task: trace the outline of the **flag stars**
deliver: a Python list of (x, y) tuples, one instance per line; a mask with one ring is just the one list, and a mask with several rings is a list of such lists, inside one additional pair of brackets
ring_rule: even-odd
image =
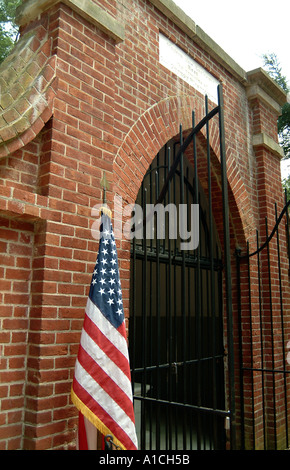
[(96, 265), (94, 269), (91, 285), (92, 289), (92, 295), (95, 300), (97, 306), (100, 301), (102, 312), (108, 318), (116, 317), (118, 322), (122, 321), (124, 316), (122, 296), (121, 285), (119, 274), (116, 244), (112, 229), (111, 231), (107, 225), (107, 230), (104, 230), (100, 241), (100, 247)]

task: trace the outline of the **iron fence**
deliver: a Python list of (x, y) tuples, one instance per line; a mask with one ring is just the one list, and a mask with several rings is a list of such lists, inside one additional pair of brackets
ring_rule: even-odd
[(290, 388), (290, 302), (289, 279), (290, 274), (289, 239), (289, 203), (285, 194), (285, 205), (279, 216), (275, 204), (275, 226), (269, 234), (267, 217), (265, 221), (265, 242), (261, 243), (261, 234), (256, 233), (256, 249), (250, 253), (248, 244), (247, 253), (243, 255), (237, 250), (238, 307), (240, 379), (240, 416), (241, 444), (243, 449), (259, 449), (270, 450), (285, 449), (289, 448)]

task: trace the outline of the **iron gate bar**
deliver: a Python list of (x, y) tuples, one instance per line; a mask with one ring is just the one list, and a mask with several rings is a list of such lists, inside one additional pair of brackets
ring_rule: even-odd
[(207, 114), (194, 128), (182, 144), (170, 169), (168, 176), (156, 202), (157, 205), (162, 202), (165, 196), (169, 182), (172, 178), (179, 163), (182, 155), (192, 141), (194, 135), (198, 134), (198, 133), (206, 124), (211, 119), (220, 112), (220, 104)]
[(235, 390), (235, 379), (234, 356), (233, 325), (232, 296), (231, 273), (230, 239), (229, 218), (228, 186), (227, 185), (227, 172), (225, 146), (224, 115), (224, 108), (222, 87), (219, 84), (218, 89), (219, 113), (220, 141), (220, 153), (221, 163), (222, 185), (223, 214), (224, 236), (225, 277), (226, 291), (227, 330), (229, 355), (228, 361), (229, 369), (229, 389), (231, 417), (231, 425), (230, 434), (231, 448), (232, 450), (236, 449), (236, 413)]
[(230, 418), (231, 414), (231, 412), (229, 411), (217, 409), (208, 408), (203, 406), (194, 405), (172, 401), (168, 401), (161, 399), (154, 399), (156, 398), (137, 396), (139, 397), (134, 397), (137, 401), (154, 403), (162, 405), (169, 405), (173, 406), (177, 408), (181, 408), (185, 410), (189, 409), (194, 411), (203, 413), (210, 414), (218, 415), (225, 418)]
[[(257, 253), (258, 269), (258, 274), (259, 296), (259, 314), (260, 334), (260, 338), (261, 362), (264, 370), (264, 355), (263, 332), (263, 328), (262, 305), (262, 293), (261, 282), (260, 259), (260, 253)], [(265, 388), (265, 375), (262, 371), (262, 387), (263, 393), (262, 391), (263, 412), (262, 416), (263, 422), (263, 428), (265, 428), (266, 417), (265, 414), (265, 396), (264, 392)], [(256, 241), (257, 251), (259, 248), (259, 234), (256, 230)], [(264, 443), (264, 448), (266, 448), (266, 437), (265, 432), (263, 437)], [(249, 253), (249, 242), (248, 244), (248, 255)], [(253, 408), (252, 413), (255, 412)], [(252, 395), (253, 397), (253, 390)], [(249, 260), (248, 263), (249, 266)], [(253, 425), (254, 428), (254, 422)]]
[[(277, 425), (275, 376), (282, 375), (284, 380), (284, 402), (285, 434), (286, 448), (289, 444), (288, 425), (287, 376), (290, 372), (286, 367), (284, 325), (284, 316), (282, 288), (281, 258), (280, 249), (279, 228), (284, 215), (286, 214), (286, 240), (289, 247), (289, 237), (288, 210), (290, 203), (285, 197), (285, 205), (279, 216), (277, 214), (277, 204), (275, 204), (275, 224), (270, 236), (268, 229), (268, 221), (265, 217), (266, 237), (266, 241), (260, 246), (258, 230), (256, 233), (256, 250), (252, 253), (249, 252), (249, 243), (247, 243), (247, 253), (242, 255), (240, 250), (236, 250), (237, 265), (238, 301), (239, 333), (240, 354), (241, 400), (242, 439), (244, 449), (245, 447), (245, 435), (244, 422), (245, 418), (244, 409), (244, 374), (246, 371), (251, 373), (252, 377), (252, 430), (254, 447), (256, 442), (255, 425), (255, 409), (253, 405), (254, 399), (254, 394), (253, 373), (257, 372), (261, 373), (262, 393), (262, 409), (264, 449), (267, 449), (267, 444), (266, 399), (265, 382), (267, 374), (271, 375), (273, 387), (272, 393), (273, 407), (273, 415), (274, 441), (275, 449), (277, 449)], [(242, 262), (246, 260), (248, 269), (248, 286), (250, 325), (252, 324), (251, 287), (250, 264), (250, 259), (256, 254), (257, 258), (259, 301), (260, 341), (260, 355), (261, 367), (254, 367), (253, 360), (253, 345), (252, 330), (250, 330), (251, 366), (243, 366), (242, 318), (240, 267)], [(271, 263), (270, 260), (270, 243), (273, 238), (276, 232), (277, 245), (276, 249), (277, 255), (276, 260), (278, 267), (280, 314), (280, 318), (282, 334), (282, 349), (283, 369), (275, 367), (274, 335), (272, 293)], [(264, 367), (264, 331), (263, 310), (261, 269), (260, 256), (263, 250), (266, 250), (266, 260), (268, 277), (269, 311), (271, 331), (270, 333), (271, 349), (271, 357), (272, 367)]]
[[(200, 408), (201, 405), (201, 362), (200, 360), (202, 356), (201, 351), (201, 341), (197, 341), (197, 357), (198, 361), (197, 366), (197, 403)], [(195, 197), (194, 203), (199, 204), (198, 177), (197, 161), (196, 142), (196, 133), (193, 133), (192, 139), (193, 141), (194, 168), (194, 175), (195, 189), (194, 193)], [(197, 338), (201, 338), (201, 296), (197, 295), (195, 300), (196, 306), (196, 324)], [(197, 247), (196, 252), (197, 263), (195, 280), (196, 286), (196, 292), (201, 292), (200, 265), (200, 242)], [(201, 429), (201, 417), (199, 413), (197, 417), (198, 423), (198, 429)], [(195, 127), (195, 114), (196, 113), (192, 112), (192, 123), (194, 129)], [(198, 433), (198, 447), (201, 448), (200, 437), (200, 433)]]
[[(181, 296), (181, 301), (182, 317), (183, 347), (183, 351), (184, 371), (186, 367), (186, 318), (185, 299), (186, 301), (185, 293), (186, 295), (185, 286), (185, 253), (183, 249), (182, 254), (182, 259), (181, 282), (182, 289)], [(180, 157), (180, 203), (184, 205), (184, 179), (183, 152), (181, 152)], [(187, 380), (185, 370), (183, 376), (184, 403), (186, 403), (187, 387)], [(183, 140), (182, 127), (180, 124), (180, 144), (182, 148)], [(186, 450), (186, 434), (187, 433), (183, 432), (183, 446)], [(186, 420), (185, 413), (183, 413), (183, 426), (186, 430)], [(181, 226), (184, 226), (184, 222), (185, 221), (181, 220)]]
[[(155, 205), (159, 204), (163, 201), (168, 188), (169, 183), (173, 177), (178, 165), (180, 164), (181, 157), (186, 149), (192, 141), (194, 137), (206, 124), (211, 119), (220, 112), (220, 105), (218, 105), (203, 118), (194, 128), (180, 147), (179, 151), (171, 167), (166, 180), (163, 187), (156, 200)], [(150, 214), (145, 216), (143, 221), (143, 225), (150, 221), (154, 214), (154, 210)], [(221, 85), (219, 85), (217, 90), (221, 90)], [(138, 230), (141, 224), (137, 225), (137, 230)], [(217, 93), (223, 93), (221, 91)]]
[[(269, 246), (269, 242), (266, 247), (267, 251), (268, 274), (269, 290), (270, 302), (270, 313), (271, 335), (271, 349), (272, 367), (274, 370), (274, 363), (275, 365), (274, 356), (274, 347), (273, 324), (273, 314), (272, 293), (271, 270), (270, 257)], [(277, 438), (276, 415), (276, 397), (275, 388), (274, 375), (272, 372), (273, 388), (273, 397), (274, 419), (274, 426), (275, 446), (275, 450), (277, 447)], [(266, 216), (265, 220), (266, 230), (266, 238), (268, 239), (269, 236), (268, 231), (268, 219)], [(278, 232), (278, 228), (277, 226), (277, 230)]]
[[(200, 266), (204, 269), (209, 270), (213, 269), (213, 272), (222, 271), (224, 266), (221, 260), (213, 258), (213, 268), (207, 258), (203, 257), (200, 257)], [(160, 253), (160, 262), (165, 264), (170, 263), (177, 266), (182, 266), (182, 257), (176, 255), (168, 256), (168, 252)], [(197, 259), (189, 256), (186, 259), (186, 266), (191, 267), (197, 267)], [(147, 253), (147, 260), (152, 260), (156, 259), (156, 252), (154, 251)], [(144, 251), (136, 249), (136, 259), (143, 259), (144, 255)]]
[[(140, 368), (135, 368), (134, 371), (135, 373), (142, 372), (145, 370), (148, 372), (159, 369), (166, 369), (175, 367), (184, 366), (184, 362), (171, 362), (173, 363), (160, 364), (157, 366), (148, 366)], [(186, 361), (186, 365), (190, 365), (193, 364), (198, 363), (198, 361), (204, 362), (209, 361), (216, 359), (223, 359), (224, 355), (219, 354), (221, 355), (215, 355), (208, 357), (196, 359), (188, 360)]]
[[(197, 248), (194, 259), (189, 259), (188, 255), (183, 251), (177, 255), (176, 240), (174, 254), (166, 260), (166, 253), (161, 252), (160, 240), (156, 239), (156, 253), (154, 253), (152, 239), (149, 247), (143, 239), (143, 251), (137, 249), (136, 239), (133, 237), (133, 245), (134, 279), (132, 285), (134, 293), (133, 312), (133, 327), (135, 333), (136, 297), (136, 260), (140, 257), (143, 263), (142, 271), (143, 305), (143, 331), (148, 335), (152, 334), (152, 304), (153, 300), (152, 291), (152, 264), (151, 259), (155, 261), (156, 291), (156, 338), (156, 365), (152, 369), (146, 363), (147, 352), (152, 359), (152, 340), (148, 349), (143, 340), (142, 351), (142, 368), (133, 368), (134, 383), (138, 373), (143, 371), (142, 382), (142, 394), (145, 395), (147, 382), (152, 385), (150, 372), (174, 366), (171, 345), (171, 340), (174, 335), (176, 340), (177, 310), (176, 305), (177, 267), (182, 265), (181, 276), (183, 281), (181, 298), (182, 308), (182, 354), (183, 358), (182, 363), (184, 370), (190, 364), (197, 363), (197, 390), (198, 394), (197, 405), (186, 403), (186, 393), (190, 392), (192, 385), (191, 375), (183, 374), (184, 403), (179, 403), (174, 400), (174, 382), (172, 374), (169, 374), (169, 401), (162, 400), (159, 394), (160, 374), (156, 374), (157, 385), (156, 398), (138, 397), (134, 394), (134, 399), (141, 401), (141, 408), (143, 432), (141, 433), (143, 447), (145, 443), (145, 403), (156, 404), (156, 443), (158, 448), (160, 441), (160, 406), (164, 404), (176, 404), (175, 410), (183, 408), (184, 429), (187, 424), (186, 408), (198, 411), (207, 411), (213, 415), (231, 418), (231, 448), (235, 449), (235, 405), (233, 366), (233, 346), (231, 277), (229, 239), (229, 222), (225, 145), (222, 87), (218, 86), (218, 106), (208, 113), (208, 102), (206, 97), (206, 116), (195, 126), (193, 112), (193, 128), (188, 137), (182, 142), (182, 128), (180, 128), (180, 146), (171, 168), (168, 149), (168, 166), (163, 166), (166, 181), (159, 193), (159, 176), (160, 172), (156, 173), (155, 189), (156, 193), (155, 204), (161, 204), (167, 192), (169, 200), (172, 178), (174, 195), (176, 190), (174, 176), (177, 172), (177, 166), (180, 165), (180, 202), (184, 204), (184, 195), (188, 201), (188, 185), (184, 193), (184, 183), (183, 154), (192, 140), (194, 148), (195, 197), (198, 198), (198, 185), (196, 139), (197, 134), (206, 124), (207, 142), (208, 183), (210, 204), (209, 209), (210, 218), (209, 237), (205, 239), (208, 247), (209, 241), (209, 257), (207, 262), (201, 255), (201, 246)], [(201, 391), (201, 362), (206, 362), (207, 358), (202, 358), (202, 350), (204, 346), (197, 342), (197, 359), (189, 362), (186, 357), (188, 347), (187, 336), (187, 328), (192, 320), (190, 314), (187, 325), (185, 291), (186, 280), (190, 284), (190, 270), (185, 277), (185, 269), (190, 266), (196, 268), (195, 273), (196, 293), (206, 284), (205, 289), (209, 292), (209, 272), (211, 281), (211, 299), (212, 335), (214, 339), (216, 334), (215, 282), (220, 292), (222, 280), (219, 272), (225, 267), (226, 287), (227, 334), (229, 349), (228, 353), (230, 396), (230, 411), (219, 410), (217, 404), (216, 361), (224, 356), (217, 353), (215, 341), (213, 342), (212, 357), (213, 366), (212, 370), (213, 382), (212, 392), (213, 398), (213, 408), (202, 407)], [(224, 265), (214, 258), (213, 249), (213, 229), (209, 129), (209, 120), (219, 113), (221, 173), (222, 183), (224, 238)], [(164, 262), (171, 268), (165, 271), (170, 283), (166, 282), (166, 290), (173, 280), (174, 289), (173, 298), (169, 297), (166, 301), (168, 306), (167, 312), (171, 319), (167, 326), (170, 346), (168, 359), (168, 365), (160, 362), (160, 350), (161, 342), (157, 340), (160, 336), (160, 285), (161, 267)], [(204, 299), (195, 296), (196, 310), (195, 317), (196, 325), (195, 334), (200, 338), (204, 327), (201, 315)], [(147, 298), (147, 262), (150, 270), (150, 298)], [(150, 414), (150, 426), (152, 426), (152, 406), (146, 409)], [(198, 413), (199, 429), (203, 428), (203, 421)], [(153, 167), (149, 172), (150, 184), (152, 188)], [(192, 304), (190, 298), (191, 289), (188, 287), (188, 305)], [(218, 314), (222, 311), (220, 294), (218, 298), (219, 307)], [(172, 443), (172, 427), (170, 423), (169, 430), (169, 438)], [(206, 269), (206, 278), (200, 275), (201, 269)], [(215, 432), (217, 436), (217, 420), (213, 420)], [(143, 185), (142, 198), (146, 198), (146, 190)], [(171, 241), (168, 240), (168, 252), (171, 253)], [(170, 413), (166, 418), (170, 421), (175, 417)], [(149, 311), (148, 322), (145, 316), (147, 306)], [(152, 446), (152, 432), (150, 432), (150, 449)], [(185, 433), (183, 433), (184, 446), (186, 449)], [(146, 212), (143, 222), (149, 219)], [(150, 199), (154, 196), (150, 190)], [(157, 167), (161, 166), (158, 159)], [(197, 448), (201, 448), (200, 441)], [(205, 299), (208, 303), (208, 294)], [(200, 199), (195, 199), (196, 204)], [(177, 444), (177, 433), (175, 435)]]
[[(213, 350), (213, 354), (216, 355), (216, 340), (215, 336), (216, 326), (216, 312), (214, 298), (215, 300), (215, 286), (214, 279), (215, 263), (213, 251), (213, 226), (212, 203), (212, 192), (211, 169), (210, 146), (209, 123), (207, 120), (206, 125), (207, 153), (207, 160), (208, 182), (208, 194), (209, 216), (209, 247), (210, 269), (211, 300), (212, 322), (212, 334)], [(216, 409), (217, 407), (217, 394), (216, 371), (216, 361), (213, 361), (213, 370), (212, 375), (213, 385), (212, 389), (213, 404), (213, 408)], [(217, 424), (218, 423), (214, 422), (214, 442), (218, 442), (218, 433)], [(209, 111), (208, 104), (208, 98), (206, 95), (205, 100), (205, 111), (207, 116)]]
[[(282, 291), (282, 283), (281, 268), (280, 247), (279, 230), (277, 227), (277, 247), (278, 263), (279, 279), (280, 301), (280, 314), (282, 330), (282, 344), (285, 344), (284, 325), (284, 318), (283, 313), (284, 309)], [(285, 406), (286, 410), (288, 409), (287, 390), (287, 380), (286, 378), (288, 374), (284, 373), (284, 388)], [(286, 373), (286, 361), (285, 350), (283, 347), (283, 362), (284, 370)], [(288, 417), (286, 412), (286, 440), (288, 443)], [(277, 209), (277, 204), (275, 204), (275, 213), (276, 225), (278, 220)], [(287, 215), (288, 217), (288, 210)]]
[[(252, 257), (256, 255), (262, 251), (270, 242), (275, 234), (276, 231), (286, 212), (286, 215), (287, 219), (289, 218), (288, 213), (288, 209), (290, 206), (290, 199), (285, 205), (279, 217), (276, 222), (274, 227), (271, 233), (267, 238), (265, 242), (255, 251), (252, 253), (248, 255), (247, 253), (243, 255), (237, 249), (237, 254), (240, 259), (247, 259), (248, 257)], [(288, 232), (289, 234), (289, 229)], [(289, 258), (290, 260), (290, 255)]]

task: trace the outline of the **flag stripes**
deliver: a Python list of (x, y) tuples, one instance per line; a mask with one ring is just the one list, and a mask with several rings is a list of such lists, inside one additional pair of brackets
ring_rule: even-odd
[(124, 411), (128, 413), (131, 407), (131, 400), (122, 389), (121, 384), (117, 384), (89, 355), (81, 346), (79, 352), (78, 360), (80, 364), (86, 371), (95, 382), (99, 384), (102, 388), (119, 406), (123, 408)]
[(96, 307), (89, 298), (87, 302), (85, 321), (84, 322), (84, 326), (96, 343), (100, 344), (105, 354), (113, 360), (124, 373), (130, 378), (130, 371), (128, 368), (128, 352), (127, 343), (122, 333), (117, 330), (112, 330), (110, 326), (97, 307)]
[[(72, 398), (74, 403), (82, 412), (100, 431), (104, 435), (108, 434), (112, 435), (114, 442), (123, 449), (134, 450), (137, 445), (136, 441), (131, 439), (129, 435), (134, 435), (134, 423), (130, 420), (128, 420), (125, 412), (116, 404), (113, 411), (114, 418), (111, 417), (112, 412), (111, 403), (112, 401), (109, 395), (105, 392), (98, 385), (82, 367), (77, 360), (75, 370), (75, 375), (73, 383)], [(92, 397), (97, 395), (98, 399), (98, 402)], [(79, 384), (84, 382), (84, 388)], [(104, 405), (100, 406), (99, 402), (100, 402)], [(84, 402), (88, 405), (83, 406)], [(118, 422), (122, 423), (121, 427)]]

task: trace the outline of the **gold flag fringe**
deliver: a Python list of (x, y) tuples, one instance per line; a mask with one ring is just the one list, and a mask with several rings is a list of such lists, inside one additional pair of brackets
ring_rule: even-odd
[(126, 449), (122, 443), (118, 440), (107, 426), (105, 426), (103, 422), (84, 404), (75, 393), (73, 389), (71, 389), (71, 398), (73, 403), (76, 407), (94, 426), (100, 431), (102, 435), (107, 436), (105, 435), (110, 434), (112, 437), (113, 442), (123, 450), (127, 450)]

